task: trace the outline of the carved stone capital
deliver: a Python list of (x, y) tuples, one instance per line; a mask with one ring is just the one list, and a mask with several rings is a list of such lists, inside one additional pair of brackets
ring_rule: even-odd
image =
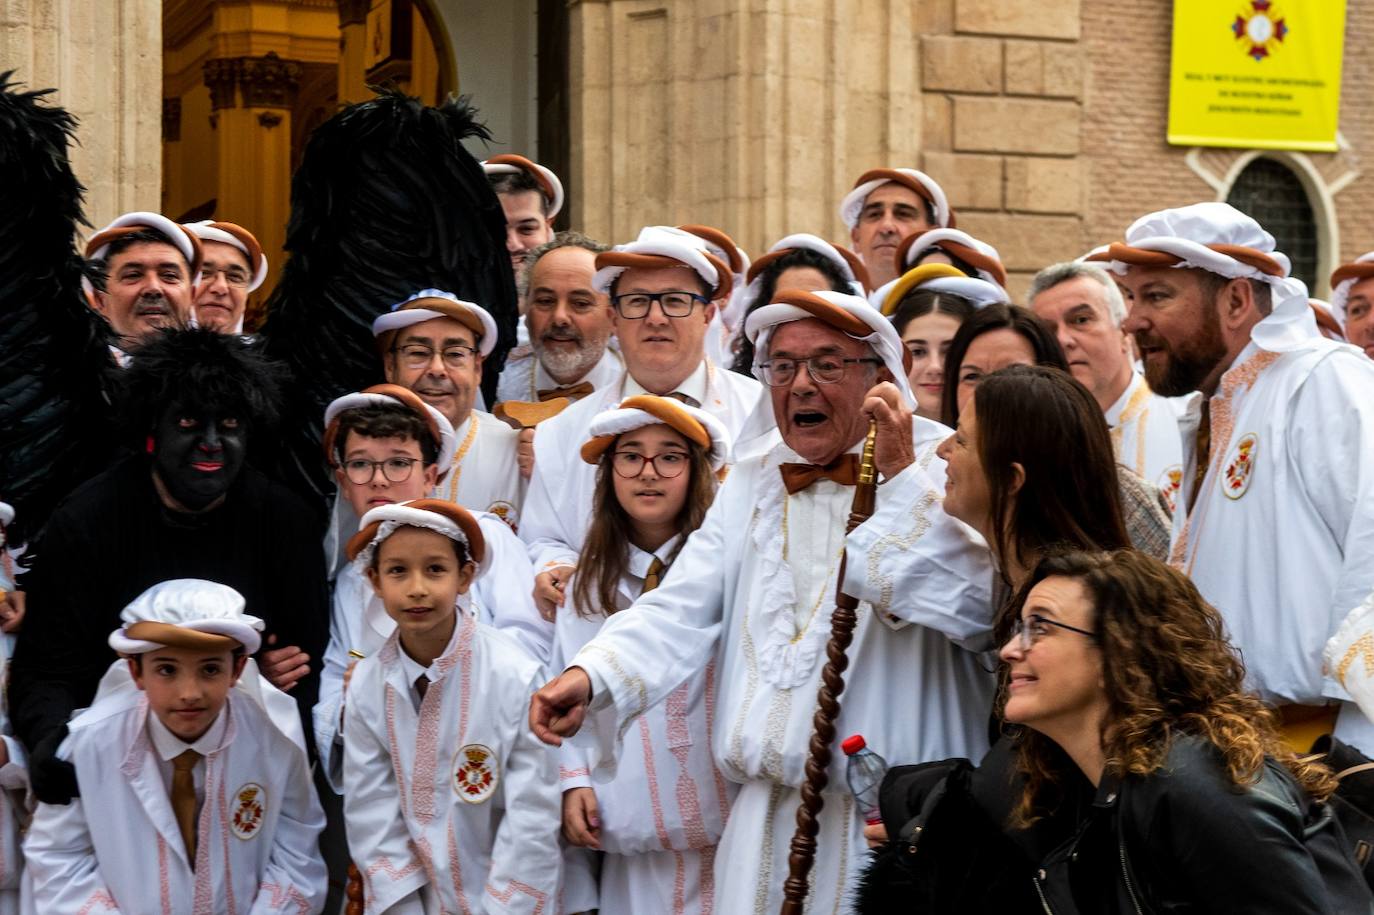
[(162, 99), (162, 133), (164, 142), (176, 142), (180, 140), (182, 103), (180, 97), (172, 97)]
[(231, 108), (236, 106), (236, 90), (243, 62), (243, 58), (218, 58), (207, 60), (203, 67), (203, 77), (205, 85), (211, 90), (212, 110), (218, 110), (222, 108)]
[(273, 51), (258, 58), (243, 58), (243, 69), (239, 80), (245, 107), (260, 107), (291, 108), (295, 102), (302, 67), (298, 62), (281, 58)]

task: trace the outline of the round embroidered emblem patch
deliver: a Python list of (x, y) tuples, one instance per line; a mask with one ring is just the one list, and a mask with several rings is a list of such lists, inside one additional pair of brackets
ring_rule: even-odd
[(498, 500), (490, 505), (487, 509), (488, 512), (495, 515), (508, 525), (513, 531), (518, 528), (513, 518), (515, 511), (514, 505), (510, 502), (502, 500)]
[(230, 823), (230, 828), (234, 835), (245, 840), (252, 838), (259, 832), (265, 815), (266, 793), (263, 787), (255, 783), (246, 783), (235, 792), (235, 807)]
[(1232, 500), (1240, 499), (1248, 489), (1253, 472), (1257, 448), (1257, 434), (1249, 433), (1242, 437), (1227, 458), (1223, 471), (1223, 493)]
[(1177, 498), (1181, 486), (1183, 471), (1181, 465), (1173, 465), (1166, 470), (1157, 481), (1157, 485), (1171, 512), (1175, 511)]
[(466, 802), (475, 804), (483, 802), (492, 795), (499, 781), (499, 773), (495, 755), (491, 749), (486, 746), (478, 744), (468, 744), (459, 749), (455, 763), (454, 782), (455, 790), (460, 798)]

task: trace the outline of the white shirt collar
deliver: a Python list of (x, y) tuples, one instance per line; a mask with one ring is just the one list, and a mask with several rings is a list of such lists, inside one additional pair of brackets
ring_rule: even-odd
[(672, 537), (653, 552), (645, 551), (631, 543), (627, 544), (628, 548), (628, 570), (630, 574), (641, 580), (645, 578), (649, 568), (655, 558), (659, 559), (666, 567), (681, 538), (680, 534)]
[[(693, 399), (697, 405), (705, 404), (707, 396), (708, 372), (707, 360), (703, 359), (696, 369), (683, 382), (678, 385), (672, 393), (682, 394)], [(622, 386), (622, 398), (650, 393), (635, 380), (627, 370)]]
[(228, 699), (209, 729), (195, 742), (189, 743), (172, 733), (150, 707), (147, 718), (149, 735), (160, 760), (170, 762), (187, 750), (194, 750), (204, 758), (220, 748), (227, 726)]
[(1145, 382), (1141, 374), (1133, 370), (1130, 382), (1114, 404), (1103, 413), (1109, 427), (1115, 427), (1119, 422), (1122, 413), (1132, 397)]

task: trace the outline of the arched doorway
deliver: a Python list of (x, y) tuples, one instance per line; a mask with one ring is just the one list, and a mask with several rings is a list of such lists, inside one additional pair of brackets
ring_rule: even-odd
[(1311, 202), (1299, 177), (1282, 163), (1268, 157), (1258, 157), (1251, 161), (1236, 178), (1227, 196), (1227, 202), (1254, 218), (1274, 236), (1278, 250), (1290, 258), (1292, 275), (1304, 281), (1310, 290), (1318, 289), (1320, 256), (1318, 230)]
[(240, 223), (256, 234), (268, 255), (269, 279), (249, 300), (248, 327), (254, 327), (282, 265), (291, 177), (312, 131), (345, 103), (370, 98), (369, 86), (394, 86), (432, 105), (457, 88), (456, 69), (445, 30), (430, 0), (241, 0), (232, 3), (201, 0), (163, 0), (163, 180), (161, 212), (180, 221), (213, 218)]

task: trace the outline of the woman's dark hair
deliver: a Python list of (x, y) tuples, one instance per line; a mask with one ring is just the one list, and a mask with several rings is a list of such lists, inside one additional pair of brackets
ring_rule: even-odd
[(428, 425), (411, 409), (398, 403), (375, 403), (344, 411), (338, 415), (339, 426), (335, 439), (335, 454), (330, 456), (342, 466), (349, 432), (353, 432), (364, 437), (376, 439), (392, 438), (413, 439), (419, 444), (423, 463), (426, 467), (436, 462), (438, 455), (438, 445)]
[(914, 319), (935, 313), (951, 316), (962, 323), (968, 320), (976, 311), (971, 299), (952, 293), (918, 288), (907, 295), (900, 301), (889, 319), (900, 337), (904, 334), (906, 326)]
[(779, 276), (789, 268), (812, 268), (818, 270), (827, 280), (830, 291), (849, 293), (853, 291), (851, 285), (837, 264), (817, 251), (806, 248), (797, 248), (790, 251), (764, 267), (758, 275), (760, 282), (759, 292), (756, 298), (746, 304), (746, 308), (739, 320), (739, 347), (731, 367), (733, 371), (753, 378), (754, 345), (743, 335), (744, 322), (753, 311), (769, 303), (777, 291), (776, 284)]
[[(632, 521), (615, 496), (612, 461), (615, 449), (614, 442), (603, 454), (599, 463), (590, 524), (580, 555), (572, 590), (573, 603), (579, 616), (613, 615), (619, 608), (616, 601), (620, 582), (628, 571)], [(680, 538), (669, 561), (680, 551), (688, 536), (700, 526), (714, 498), (718, 482), (712, 468), (707, 450), (695, 442), (685, 439), (689, 457), (689, 482), (686, 500), (675, 521)]]
[[(1198, 736), (1218, 749), (1228, 781), (1238, 788), (1258, 781), (1267, 756), (1284, 765), (1308, 794), (1322, 800), (1337, 787), (1329, 768), (1301, 759), (1279, 740), (1273, 711), (1246, 688), (1244, 662), (1227, 639), (1221, 615), (1207, 603), (1186, 575), (1141, 552), (1124, 549), (1111, 552), (1070, 552), (1042, 558), (1011, 605), (1019, 614), (1033, 586), (1054, 575), (1078, 580), (1093, 605), (1095, 641), (1099, 647), (1108, 708), (1101, 739), (1108, 770), (1120, 776), (1147, 776), (1162, 768), (1176, 735)], [(1054, 809), (1063, 798), (1064, 779), (1077, 769), (1057, 743), (1028, 727), (1013, 725), (1013, 738), (1024, 785), (1011, 817), (1012, 827), (1025, 827)], [(1004, 687), (998, 698), (998, 711), (1004, 710), (1008, 695)], [(1010, 637), (1010, 620), (1005, 620), (998, 637)]]
[(941, 422), (952, 428), (957, 426), (959, 412), (958, 401), (960, 371), (970, 346), (977, 337), (998, 329), (1009, 329), (1026, 339), (1034, 354), (1036, 364), (1050, 366), (1068, 371), (1067, 359), (1052, 330), (1028, 309), (1012, 304), (996, 303), (978, 310), (964, 322), (952, 340), (946, 357)]
[[(1093, 395), (1067, 372), (1047, 366), (1011, 366), (984, 377), (974, 393), (977, 417), (977, 452), (987, 482), (993, 551), (1024, 566), (1049, 552), (1063, 549), (1110, 550), (1130, 547), (1120, 502), (1116, 461), (1106, 420)], [(1020, 488), (1013, 491), (1015, 479), (1013, 464), (1020, 465), (1024, 474)]]
[(130, 364), (120, 375), (120, 413), (126, 433), (140, 443), (168, 410), (174, 407), (223, 416), (233, 416), (257, 432), (274, 425), (279, 416), (285, 374), (281, 365), (266, 358), (255, 346), (236, 335), (229, 335), (202, 328), (160, 330), (131, 352)]

